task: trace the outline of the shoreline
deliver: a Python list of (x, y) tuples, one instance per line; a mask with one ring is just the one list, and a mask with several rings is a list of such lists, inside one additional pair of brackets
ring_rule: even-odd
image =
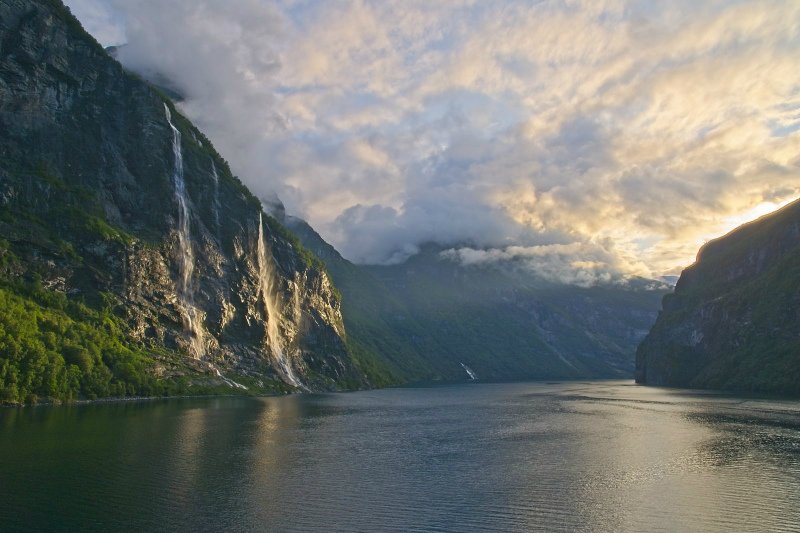
[(11, 409), (45, 407), (58, 407), (81, 406), (106, 403), (117, 403), (179, 399), (206, 398), (250, 398), (287, 396), (295, 394), (303, 394), (299, 392), (272, 393), (264, 393), (255, 394), (198, 394), (155, 396), (110, 397), (94, 399), (81, 399), (64, 402), (41, 401), (34, 404), (0, 404), (0, 409), (10, 408)]
[(717, 389), (695, 389), (682, 387), (636, 383), (634, 379), (604, 378), (591, 379), (580, 378), (578, 379), (548, 380), (541, 379), (501, 380), (444, 381), (412, 382), (383, 387), (373, 387), (350, 390), (314, 391), (261, 392), (254, 394), (237, 393), (232, 388), (231, 393), (219, 394), (190, 394), (159, 396), (110, 397), (94, 399), (81, 399), (64, 402), (41, 401), (34, 404), (0, 404), (0, 409), (17, 409), (22, 408), (82, 406), (107, 403), (139, 402), (161, 400), (213, 398), (266, 398), (299, 395), (337, 393), (345, 393), (376, 390), (393, 389), (432, 388), (463, 385), (527, 383), (538, 383), (553, 385), (564, 383), (627, 382), (632, 386), (653, 389), (660, 389), (674, 393), (721, 397), (732, 397), (744, 400), (800, 401), (800, 395), (782, 394), (766, 392)]

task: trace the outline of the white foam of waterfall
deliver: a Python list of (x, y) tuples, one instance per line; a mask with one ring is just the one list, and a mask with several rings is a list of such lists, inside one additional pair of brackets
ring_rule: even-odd
[(259, 211), (259, 219), (257, 249), (258, 275), (259, 291), (266, 311), (267, 339), (273, 356), (284, 381), (295, 387), (306, 389), (302, 383), (295, 374), (289, 359), (285, 354), (282, 335), (279, 326), (281, 304), (275, 281), (276, 277), (272, 254), (267, 252), (264, 236), (262, 215)]
[(232, 388), (237, 388), (245, 390), (248, 390), (248, 387), (232, 380), (223, 375), (220, 371), (216, 366), (209, 362), (208, 365), (210, 369), (214, 372), (216, 376), (220, 378), (227, 385)]
[(466, 372), (470, 379), (471, 380), (476, 380), (477, 378), (476, 374), (469, 367), (463, 363), (460, 363), (460, 364)]
[(180, 132), (171, 121), (171, 114), (168, 106), (164, 103), (165, 115), (173, 133), (173, 149), (174, 161), (173, 178), (174, 194), (179, 207), (178, 214), (178, 256), (179, 276), (177, 291), (182, 310), (182, 317), (184, 329), (189, 337), (191, 351), (196, 359), (201, 359), (204, 354), (204, 335), (201, 313), (194, 303), (194, 253), (190, 233), (190, 208), (185, 185)]

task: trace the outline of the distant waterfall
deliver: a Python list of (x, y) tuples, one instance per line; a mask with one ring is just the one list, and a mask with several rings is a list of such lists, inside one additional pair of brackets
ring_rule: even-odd
[(173, 150), (174, 158), (173, 181), (175, 197), (179, 207), (178, 217), (179, 277), (177, 291), (182, 309), (182, 317), (184, 329), (189, 336), (190, 345), (193, 355), (197, 359), (201, 359), (204, 354), (204, 334), (202, 326), (202, 315), (193, 302), (195, 290), (193, 281), (194, 267), (194, 254), (190, 232), (190, 213), (184, 178), (183, 159), (181, 145), (181, 134), (172, 122), (169, 107), (165, 104), (165, 114), (173, 133)]
[(463, 368), (471, 380), (477, 380), (477, 377), (473, 370), (463, 363), (459, 363)]
[(306, 388), (295, 375), (289, 360), (284, 352), (283, 340), (280, 331), (279, 325), (281, 304), (279, 300), (279, 295), (275, 284), (276, 274), (274, 270), (272, 254), (268, 254), (264, 240), (263, 221), (261, 211), (259, 214), (258, 239), (257, 245), (258, 275), (259, 290), (267, 315), (266, 320), (268, 341), (274, 358), (285, 381), (298, 388)]
[(212, 159), (212, 175), (214, 186), (214, 196), (212, 205), (213, 213), (213, 217), (215, 225), (215, 229), (219, 238), (220, 226), (220, 210), (219, 187), (219, 178), (215, 164)]
[(220, 371), (216, 366), (209, 362), (208, 366), (214, 373), (218, 377), (227, 385), (232, 388), (238, 388), (244, 390), (248, 390), (248, 387), (230, 379), (223, 375)]

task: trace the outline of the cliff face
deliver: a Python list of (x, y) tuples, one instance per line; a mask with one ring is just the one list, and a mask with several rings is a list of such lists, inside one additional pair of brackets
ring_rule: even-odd
[(637, 350), (636, 382), (657, 385), (763, 391), (800, 394), (800, 202), (796, 201), (776, 212), (741, 227), (721, 238), (710, 242), (700, 250), (696, 262), (682, 273), (674, 294), (664, 297), (662, 311), (653, 328)]
[(132, 342), (155, 354), (174, 354), (176, 358), (160, 357), (156, 372), (167, 379), (171, 373), (195, 373), (234, 387), (238, 375), (251, 387), (329, 389), (365, 383), (346, 350), (339, 298), (320, 264), (275, 220), (262, 214), (260, 203), (233, 175), (205, 137), (159, 91), (127, 72), (100, 47), (57, 0), (4, 0), (0, 6), (0, 231), (6, 255), (1, 278), (8, 284), (37, 284), (94, 308), (112, 308)]
[(441, 257), (442, 247), (428, 245), (404, 264), (389, 266), (363, 266), (350, 263), (303, 221), (289, 217), (286, 223), (311, 250), (324, 261), (343, 295), (343, 312), (351, 346), (377, 355), (391, 374), (404, 381), (469, 379), (467, 368), (479, 379), (493, 380), (627, 377), (632, 375), (636, 347), (654, 321), (664, 289), (652, 289), (646, 280), (633, 281), (627, 286), (601, 286), (584, 288), (542, 281), (529, 271), (497, 266), (464, 266)]

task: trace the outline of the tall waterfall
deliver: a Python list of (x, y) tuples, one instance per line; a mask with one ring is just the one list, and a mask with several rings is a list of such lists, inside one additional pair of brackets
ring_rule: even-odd
[(267, 336), (272, 354), (285, 381), (298, 388), (306, 388), (295, 375), (290, 362), (284, 351), (283, 341), (279, 326), (281, 304), (275, 282), (276, 276), (274, 269), (272, 255), (267, 253), (264, 236), (262, 215), (259, 211), (259, 219), (257, 249), (259, 290), (266, 312)]
[(183, 161), (181, 145), (181, 134), (172, 122), (169, 108), (165, 103), (164, 107), (167, 120), (173, 132), (173, 152), (174, 158), (173, 181), (175, 197), (179, 207), (178, 217), (179, 277), (177, 291), (182, 310), (182, 317), (184, 329), (188, 335), (191, 349), (196, 359), (201, 359), (204, 354), (204, 333), (202, 325), (202, 316), (194, 302), (194, 296), (195, 290), (193, 278), (194, 270), (194, 254), (190, 232), (190, 214), (189, 203), (185, 187)]

